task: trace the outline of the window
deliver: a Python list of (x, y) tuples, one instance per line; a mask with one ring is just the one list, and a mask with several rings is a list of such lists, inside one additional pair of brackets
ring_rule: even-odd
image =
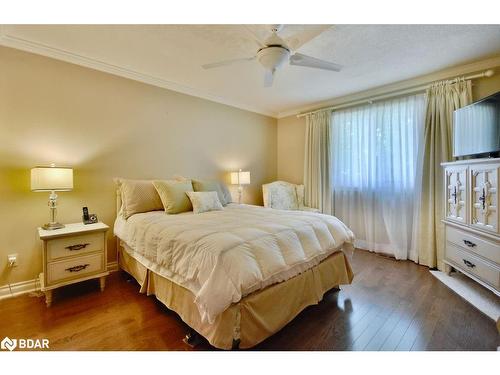
[(420, 94), (333, 112), (331, 124), (331, 173), (334, 207), (334, 214), (346, 223), (355, 233), (357, 240), (357, 246), (370, 250), (383, 252), (405, 259), (411, 243), (413, 216), (413, 202), (417, 165), (418, 149), (421, 142), (425, 110), (425, 95)]
[(417, 95), (339, 111), (332, 114), (331, 144), (332, 154), (332, 184), (335, 190), (361, 190), (366, 189), (375, 191), (412, 189), (415, 183), (417, 150), (421, 134), (425, 104), (424, 95)]

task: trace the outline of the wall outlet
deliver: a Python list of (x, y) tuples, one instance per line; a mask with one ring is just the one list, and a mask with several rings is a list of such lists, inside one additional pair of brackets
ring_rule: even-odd
[(14, 254), (10, 254), (6, 257), (8, 257), (8, 267), (17, 267), (18, 265), (18, 254), (16, 253)]

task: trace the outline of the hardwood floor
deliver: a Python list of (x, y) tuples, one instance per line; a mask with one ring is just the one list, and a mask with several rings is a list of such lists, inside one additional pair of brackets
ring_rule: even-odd
[[(320, 304), (309, 307), (279, 332), (256, 347), (255, 350), (495, 350), (500, 343), (495, 323), (459, 297), (431, 275), (426, 268), (404, 261), (397, 261), (362, 251), (356, 251), (352, 263), (355, 274), (354, 284), (328, 293)], [(54, 294), (54, 302), (52, 308), (46, 308), (43, 298), (28, 295), (0, 301), (0, 340), (5, 336), (13, 338), (49, 338), (51, 350), (193, 350), (181, 341), (188, 328), (174, 312), (170, 311), (154, 298), (139, 294), (137, 285), (125, 272), (116, 272), (109, 277), (105, 292), (99, 293), (98, 281), (90, 281), (57, 290)], [(206, 342), (202, 342), (195, 350), (214, 349)]]

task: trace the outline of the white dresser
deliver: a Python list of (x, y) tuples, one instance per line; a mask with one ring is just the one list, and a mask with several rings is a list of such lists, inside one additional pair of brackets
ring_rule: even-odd
[(46, 303), (49, 307), (52, 302), (52, 291), (59, 287), (99, 277), (101, 291), (104, 290), (106, 277), (109, 273), (106, 266), (107, 253), (106, 240), (106, 234), (109, 228), (106, 224), (100, 222), (86, 225), (82, 223), (67, 224), (64, 228), (53, 230), (45, 230), (38, 227), (38, 234), (43, 243), (43, 271), (40, 275), (41, 289), (46, 294)]
[(445, 250), (445, 258), (446, 272), (449, 273), (453, 268), (463, 273), (500, 295), (500, 240), (498, 198), (498, 182), (500, 167), (500, 158), (494, 159), (475, 159), (443, 163), (445, 183), (445, 237), (446, 241)]

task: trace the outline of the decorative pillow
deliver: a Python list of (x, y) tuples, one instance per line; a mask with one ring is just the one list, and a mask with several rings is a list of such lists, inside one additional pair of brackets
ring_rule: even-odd
[(296, 185), (295, 187), (296, 191), (298, 207), (300, 209), (304, 208), (304, 185)]
[(152, 180), (143, 180), (115, 179), (120, 189), (121, 194), (122, 206), (121, 210), (123, 218), (127, 219), (134, 214), (158, 210), (162, 210), (163, 206), (160, 198), (153, 184)]
[(219, 182), (224, 198), (226, 205), (233, 202), (232, 196), (226, 184), (222, 182)]
[(163, 204), (163, 207), (166, 213), (171, 214), (175, 214), (192, 210), (192, 206), (190, 201), (185, 192), (192, 192), (193, 190), (192, 184), (190, 180), (185, 181), (153, 181), (153, 184), (157, 191)]
[(297, 192), (294, 185), (286, 183), (283, 183), (272, 187), (269, 191), (269, 195), (270, 207), (277, 209), (288, 210), (297, 210), (299, 207), (297, 201)]
[(217, 193), (220, 203), (224, 206), (231, 202), (233, 198), (227, 199), (227, 194), (231, 195), (230, 194), (226, 186), (222, 183), (217, 181), (197, 180), (192, 180), (194, 192), (207, 192), (214, 191)]
[(205, 212), (210, 211), (219, 210), (223, 210), (223, 207), (218, 197), (217, 192), (213, 191), (208, 192), (186, 192), (186, 193), (190, 200), (192, 204), (193, 208), (193, 212), (196, 214)]

